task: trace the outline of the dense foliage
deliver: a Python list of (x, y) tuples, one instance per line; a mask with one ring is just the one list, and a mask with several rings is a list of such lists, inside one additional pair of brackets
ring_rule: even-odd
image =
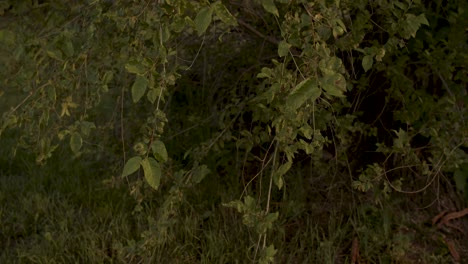
[[(280, 230), (288, 240), (287, 223), (310, 210), (310, 199), (341, 212), (343, 217), (355, 221), (347, 239), (358, 237), (362, 244), (374, 245), (394, 259), (405, 256), (405, 246), (400, 237), (389, 235), (391, 226), (384, 223), (384, 234), (375, 237), (360, 217), (377, 217), (379, 209), (386, 220), (386, 205), (409, 194), (418, 206), (448, 202), (456, 209), (464, 208), (468, 199), (468, 132), (467, 115), (468, 7), (465, 1), (371, 1), (357, 0), (327, 1), (254, 0), (250, 1), (120, 0), (83, 1), (0, 1), (0, 8), (0, 103), (0, 133), (3, 173), (18, 174), (24, 162), (32, 166), (47, 166), (48, 162), (60, 163), (59, 167), (79, 163), (90, 171), (115, 180), (125, 180), (137, 202), (133, 212), (141, 212), (148, 201), (158, 200), (157, 216), (142, 237), (138, 255), (149, 259), (155, 247), (179, 241), (173, 231), (183, 220), (188, 211), (199, 211), (206, 219), (216, 210), (237, 210), (251, 235), (248, 257), (266, 263), (280, 257), (273, 230)], [(387, 249), (381, 237), (395, 241)], [(377, 260), (363, 252), (362, 256), (372, 262)], [(342, 199), (353, 202), (338, 206)]]

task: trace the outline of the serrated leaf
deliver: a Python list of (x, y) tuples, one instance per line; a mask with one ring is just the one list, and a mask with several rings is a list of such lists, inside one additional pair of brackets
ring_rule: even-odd
[(279, 17), (279, 13), (274, 3), (274, 0), (262, 0), (262, 5), (265, 10), (270, 13), (278, 17)]
[(290, 110), (295, 110), (302, 106), (306, 101), (310, 99), (310, 100), (315, 101), (321, 94), (321, 90), (320, 90), (316, 81), (309, 78), (303, 81), (296, 86), (288, 97), (286, 101), (286, 105)]
[(168, 154), (165, 146), (164, 143), (158, 140), (156, 141), (154, 141), (151, 146), (154, 157), (160, 162), (167, 162), (168, 158)]
[(74, 153), (78, 153), (82, 146), (82, 139), (80, 134), (75, 132), (75, 133), (72, 134), (70, 138), (70, 145), (71, 149)]
[(212, 9), (208, 7), (203, 7), (198, 13), (194, 21), (196, 30), (197, 30), (199, 36), (205, 33), (212, 20)]
[(226, 24), (229, 25), (233, 26), (237, 26), (237, 22), (236, 18), (232, 15), (226, 7), (221, 1), (217, 1), (217, 2), (213, 4), (213, 8), (216, 15), (222, 21)]
[(366, 72), (370, 69), (372, 68), (373, 64), (373, 56), (371, 55), (367, 55), (363, 57), (362, 64), (363, 68), (365, 71)]
[(159, 187), (162, 174), (160, 166), (156, 160), (152, 158), (146, 158), (140, 162), (143, 169), (146, 182), (154, 189), (157, 190)]
[(148, 80), (143, 76), (139, 75), (137, 75), (134, 83), (131, 90), (132, 94), (132, 98), (134, 103), (136, 103), (141, 99), (145, 92), (148, 84)]
[(126, 162), (122, 173), (122, 177), (125, 177), (135, 172), (139, 169), (141, 165), (140, 164), (142, 160), (140, 156), (136, 156), (131, 158)]

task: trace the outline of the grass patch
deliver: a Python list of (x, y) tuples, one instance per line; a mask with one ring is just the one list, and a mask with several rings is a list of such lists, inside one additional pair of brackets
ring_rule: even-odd
[[(153, 193), (140, 203), (130, 195), (128, 185), (118, 179), (112, 188), (103, 184), (104, 177), (85, 170), (78, 165), (70, 164), (58, 174), (50, 167), (27, 169), (23, 175), (1, 175), (0, 180), (0, 223), (1, 263), (241, 263), (252, 262), (258, 240), (257, 234), (242, 223), (242, 216), (231, 209), (222, 206), (223, 198), (219, 189), (207, 194), (205, 188), (190, 190), (173, 209), (172, 216), (163, 219), (160, 209), (170, 194)], [(359, 240), (360, 259), (365, 263), (451, 263), (450, 251), (441, 240), (443, 235), (430, 225), (414, 218), (415, 214), (400, 211), (408, 201), (403, 199), (380, 207), (358, 202), (363, 198), (355, 195), (355, 203), (350, 198), (350, 193), (338, 187), (325, 191), (306, 186), (304, 182), (288, 188), (288, 202), (274, 204), (276, 210), (280, 211), (280, 218), (268, 236), (269, 243), (273, 243), (277, 249), (276, 259), (277, 263), (352, 263), (351, 247), (354, 239)], [(428, 215), (419, 219), (428, 219)], [(218, 189), (223, 186), (217, 183)]]

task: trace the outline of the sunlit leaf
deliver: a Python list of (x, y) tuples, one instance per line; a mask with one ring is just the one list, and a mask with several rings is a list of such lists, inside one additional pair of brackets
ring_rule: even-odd
[(157, 162), (157, 161), (152, 158), (146, 158), (140, 162), (143, 169), (146, 182), (154, 189), (157, 190), (159, 187), (162, 174), (160, 166)]
[(136, 156), (131, 158), (126, 162), (122, 173), (122, 177), (125, 177), (137, 171), (140, 167), (141, 160), (142, 160), (140, 156)]
[(145, 92), (148, 84), (148, 80), (143, 76), (139, 75), (137, 75), (134, 83), (131, 90), (132, 94), (132, 98), (134, 103), (138, 102), (141, 99)]
[(204, 34), (210, 24), (212, 20), (212, 14), (213, 10), (212, 9), (208, 7), (205, 7), (201, 9), (196, 16), (194, 21), (196, 29), (198, 33), (198, 35), (200, 35)]

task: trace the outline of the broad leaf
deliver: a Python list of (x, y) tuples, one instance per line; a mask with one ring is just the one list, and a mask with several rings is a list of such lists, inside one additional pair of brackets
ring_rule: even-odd
[(279, 17), (279, 13), (274, 3), (274, 0), (262, 0), (262, 5), (265, 10), (270, 13), (278, 17)]
[(143, 169), (145, 179), (150, 186), (154, 189), (157, 190), (159, 187), (162, 174), (160, 166), (156, 160), (152, 158), (146, 158), (140, 162)]
[(73, 133), (70, 138), (70, 145), (71, 149), (74, 153), (78, 153), (82, 146), (82, 139), (80, 134), (78, 133)]
[(289, 161), (280, 166), (277, 170), (274, 175), (273, 180), (278, 189), (282, 189), (283, 183), (284, 185), (283, 178), (283, 177), (291, 167), (293, 162)]
[(153, 155), (154, 155), (155, 159), (161, 162), (167, 162), (168, 158), (168, 154), (165, 146), (163, 142), (158, 140), (156, 141), (154, 141), (151, 146)]
[(229, 11), (221, 1), (217, 1), (217, 2), (213, 4), (213, 9), (217, 17), (222, 21), (227, 24), (233, 26), (237, 26), (237, 21), (236, 19)]
[[(125, 69), (130, 73), (132, 73), (142, 75), (146, 73), (146, 71), (145, 67), (138, 62), (136, 61), (130, 61), (125, 65)], [(107, 75), (107, 72), (106, 73)]]
[(346, 82), (344, 76), (338, 73), (334, 73), (332, 74), (326, 75), (322, 78), (320, 83), (322, 88), (325, 90), (328, 95), (338, 97), (345, 97), (344, 93), (346, 90)]
[(144, 94), (146, 90), (148, 84), (148, 80), (143, 76), (139, 75), (137, 75), (131, 91), (132, 93), (133, 102), (136, 103), (139, 101)]
[(204, 34), (212, 20), (212, 9), (208, 7), (205, 7), (199, 11), (194, 21), (196, 29), (198, 33), (198, 35), (200, 35)]
[(290, 110), (295, 110), (302, 106), (306, 101), (310, 99), (310, 100), (314, 101), (321, 95), (321, 91), (316, 81), (309, 78), (303, 81), (297, 85), (289, 96), (286, 101), (286, 105)]
[(131, 158), (126, 162), (122, 173), (122, 177), (125, 177), (137, 171), (140, 167), (141, 160), (142, 160), (140, 156), (136, 156)]
[(404, 38), (408, 39), (411, 37), (416, 37), (416, 33), (422, 24), (423, 25), (429, 25), (429, 23), (426, 18), (424, 14), (419, 15), (417, 16), (413, 14), (406, 14), (406, 20), (403, 26), (401, 34)]
[(202, 165), (194, 169), (192, 178), (192, 182), (196, 184), (200, 183), (210, 172), (210, 171), (206, 165)]
[(373, 56), (371, 55), (367, 55), (363, 57), (362, 64), (363, 68), (365, 71), (366, 72), (370, 69), (372, 68), (373, 62)]
[(283, 40), (283, 41), (280, 42), (278, 46), (278, 54), (280, 57), (284, 57), (285, 56), (289, 53), (289, 49), (291, 45), (287, 43), (287, 42)]

